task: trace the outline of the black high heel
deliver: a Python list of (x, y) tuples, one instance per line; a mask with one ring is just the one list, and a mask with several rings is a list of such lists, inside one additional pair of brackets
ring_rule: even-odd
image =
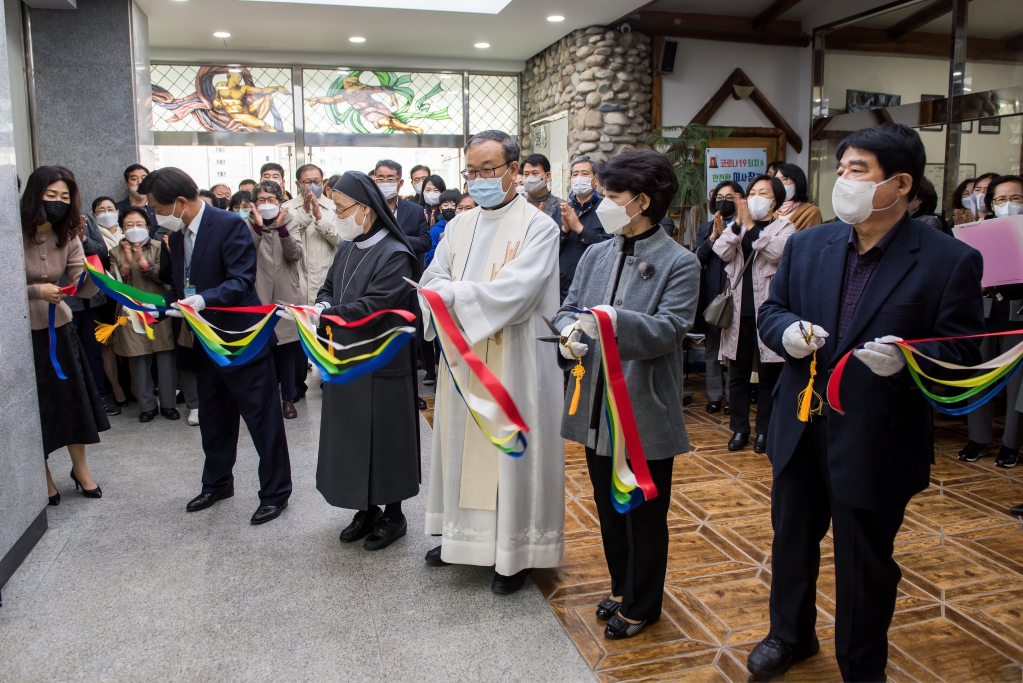
[(57, 506), (60, 504), (61, 498), (59, 491), (55, 495), (49, 496), (49, 500), (48, 505), (51, 506)]
[(76, 491), (81, 489), (83, 496), (90, 498), (102, 498), (102, 491), (98, 484), (95, 489), (87, 490), (81, 485), (72, 468), (70, 475), (76, 486)]

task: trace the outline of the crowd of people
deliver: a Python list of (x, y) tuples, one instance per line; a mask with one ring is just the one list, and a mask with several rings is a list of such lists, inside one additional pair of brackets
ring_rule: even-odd
[[(437, 387), (425, 532), (442, 540), (424, 559), (432, 568), (458, 564), (494, 566), (493, 592), (519, 591), (531, 569), (559, 566), (564, 554), (564, 439), (584, 444), (612, 590), (595, 609), (609, 639), (631, 638), (660, 617), (669, 538), (667, 521), (675, 456), (689, 452), (682, 387), (694, 333), (704, 341), (708, 412), (729, 414), (731, 452), (753, 445), (773, 466), (771, 629), (748, 657), (751, 675), (764, 680), (817, 653), (815, 594), (822, 538), (833, 526), (837, 582), (836, 655), (844, 680), (883, 680), (899, 573), (892, 546), (910, 497), (927, 487), (933, 446), (931, 410), (892, 341), (1020, 330), (1019, 335), (931, 343), (927, 354), (940, 362), (967, 365), (993, 360), (1023, 340), (1023, 285), (981, 289), (981, 254), (950, 237), (924, 172), (925, 153), (917, 132), (902, 125), (885, 124), (851, 134), (837, 147), (839, 165), (829, 224), (808, 197), (806, 174), (795, 164), (777, 163), (745, 185), (725, 180), (709, 192), (710, 220), (699, 226), (691, 251), (670, 237), (676, 226), (666, 215), (680, 187), (673, 166), (656, 150), (626, 151), (605, 162), (584, 155), (571, 161), (568, 198), (552, 195), (550, 161), (538, 153), (521, 158), (517, 140), (502, 131), (483, 131), (467, 141), (462, 192), (424, 166), (411, 168), (409, 195), (401, 163), (384, 158), (368, 173), (352, 171), (328, 177), (312, 163), (298, 168), (290, 195), (282, 166), (268, 162), (257, 179), (202, 190), (180, 169), (126, 168), (124, 200), (97, 197), (86, 211), (72, 172), (60, 167), (40, 167), (30, 177), (21, 201), (28, 295), (45, 455), (67, 446), (76, 487), (95, 499), (103, 493), (89, 471), (85, 450), (132, 399), (138, 403), (140, 421), (180, 418), (181, 403), (200, 430), (205, 457), (201, 491), (185, 508), (197, 513), (232, 495), (239, 422), (244, 419), (259, 457), (259, 505), (250, 521), (262, 525), (283, 513), (293, 488), (285, 424), (309, 389), (309, 367), (294, 325), (279, 325), (272, 341), (241, 366), (213, 363), (182, 319), (181, 308), (198, 311), (225, 334), (251, 330), (253, 314), (230, 309), (262, 305), (305, 306), (321, 340), (342, 363), (362, 358), (367, 344), (397, 329), (387, 310), (409, 311), (416, 338), (381, 368), (346, 384), (323, 382), (316, 487), (330, 505), (356, 511), (339, 540), (379, 551), (408, 533), (401, 502), (419, 494), (421, 478), (418, 379)], [(610, 494), (639, 464), (613, 460), (617, 431), (608, 402), (609, 378), (595, 312), (610, 323), (654, 495), (633, 498), (626, 513)], [(1023, 213), (1023, 179), (990, 172), (957, 188), (953, 225)], [(501, 384), (529, 428), (528, 447), (511, 454), (479, 380), (448, 357), (466, 345)], [(164, 298), (167, 306), (148, 331), (138, 315), (103, 296), (88, 277), (73, 291), (91, 255), (113, 279)], [(828, 377), (845, 350), (859, 359), (845, 368), (842, 414), (820, 399), (809, 422), (798, 418), (795, 409), (813, 372)], [(1017, 465), (1023, 404), (1018, 375), (1008, 383), (1005, 426), (996, 466)], [(970, 437), (959, 458), (973, 463), (992, 440), (990, 409), (969, 413)], [(331, 325), (330, 319), (361, 320), (379, 314), (358, 329)], [(559, 332), (555, 349), (540, 338), (552, 324)], [(61, 502), (46, 465), (51, 505)]]

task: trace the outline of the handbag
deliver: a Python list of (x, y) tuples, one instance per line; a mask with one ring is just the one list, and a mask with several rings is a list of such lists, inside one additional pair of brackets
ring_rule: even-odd
[(754, 251), (752, 257), (747, 261), (737, 277), (735, 284), (727, 288), (725, 292), (717, 296), (705, 309), (703, 315), (705, 321), (709, 324), (722, 329), (728, 328), (732, 321), (734, 313), (733, 293), (742, 281), (745, 272), (753, 262), (759, 252)]

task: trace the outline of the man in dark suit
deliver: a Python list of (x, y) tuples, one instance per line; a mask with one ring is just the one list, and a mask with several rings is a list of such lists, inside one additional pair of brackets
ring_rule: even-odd
[(125, 187), (128, 191), (128, 196), (114, 205), (120, 212), (133, 206), (145, 207), (150, 219), (150, 239), (159, 239), (167, 230), (161, 230), (152, 207), (148, 202), (146, 196), (139, 191), (140, 184), (149, 173), (147, 168), (139, 164), (133, 164), (125, 169), (124, 174)]
[[(401, 165), (396, 161), (385, 159), (377, 162), (373, 176), (389, 207), (394, 214), (398, 225), (407, 237), (421, 268), (425, 268), (424, 255), (433, 248), (430, 233), (430, 226), (423, 207), (418, 204), (400, 198), (399, 193), (404, 183)], [(425, 370), (431, 374), (436, 363), (432, 343), (423, 341), (423, 324), (417, 296), (410, 297), (409, 310), (416, 314), (417, 348)], [(422, 411), (428, 407), (425, 401), (417, 395), (417, 408)]]
[[(818, 651), (815, 603), (821, 541), (833, 524), (837, 603), (835, 626), (836, 658), (845, 681), (884, 681), (888, 655), (887, 631), (892, 619), (901, 572), (891, 554), (909, 498), (928, 486), (933, 453), (932, 410), (905, 368), (904, 356), (891, 341), (976, 334), (984, 331), (981, 292), (982, 258), (977, 251), (909, 217), (907, 207), (923, 177), (925, 152), (917, 132), (901, 124), (884, 124), (851, 134), (838, 145), (839, 175), (832, 201), (840, 221), (795, 234), (786, 245), (767, 300), (759, 309), (758, 328), (763, 343), (787, 359), (778, 384), (767, 451), (773, 465), (771, 626), (768, 636), (751, 651), (747, 665), (755, 679), (765, 680)], [(817, 362), (816, 388), (822, 395), (838, 361), (851, 349), (857, 349), (846, 365), (841, 390), (842, 415), (828, 405), (807, 424), (797, 420), (798, 394), (807, 387), (814, 349)], [(975, 339), (921, 344), (931, 358), (971, 366), (981, 360)]]
[[(202, 414), (200, 427), (206, 460), (202, 477), (202, 493), (186, 505), (188, 513), (204, 509), (221, 499), (233, 496), (234, 483), (232, 471), (236, 456), (240, 417), (244, 419), (259, 457), (260, 504), (250, 521), (258, 525), (276, 518), (287, 506), (292, 488), (289, 454), (271, 346), (277, 342), (273, 337), (249, 362), (237, 367), (221, 367), (212, 362), (197, 341), (193, 347), (193, 359)], [(186, 303), (198, 310), (216, 307), (260, 306), (261, 302), (255, 290), (256, 253), (249, 229), (238, 215), (217, 209), (200, 200), (195, 182), (179, 168), (163, 168), (151, 173), (139, 186), (156, 213), (159, 224), (170, 232), (163, 256), (170, 256), (172, 277), (165, 297), (168, 304)], [(244, 330), (253, 323), (253, 314), (211, 310), (203, 314), (213, 326), (223, 330)]]

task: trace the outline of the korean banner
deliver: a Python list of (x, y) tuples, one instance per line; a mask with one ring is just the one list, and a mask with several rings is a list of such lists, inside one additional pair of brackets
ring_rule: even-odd
[[(767, 152), (766, 148), (729, 148), (716, 147), (707, 149), (705, 154), (707, 187), (708, 195), (721, 181), (732, 181), (738, 183), (745, 190), (749, 181), (757, 175), (765, 172), (767, 164), (766, 160)], [(713, 207), (708, 206), (709, 216), (713, 216)]]

